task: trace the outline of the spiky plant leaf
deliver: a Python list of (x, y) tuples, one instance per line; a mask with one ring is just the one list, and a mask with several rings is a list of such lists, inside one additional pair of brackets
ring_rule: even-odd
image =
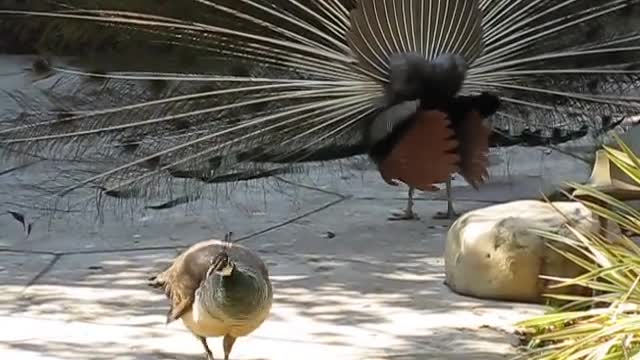
[[(632, 359), (640, 357), (640, 272), (640, 248), (634, 239), (622, 234), (612, 238), (604, 238), (601, 234), (581, 233), (573, 229), (570, 237), (540, 232), (550, 241), (549, 245), (556, 251), (585, 269), (585, 273), (572, 279), (546, 278), (557, 282), (552, 288), (580, 285), (593, 291), (593, 296), (548, 295), (554, 299), (567, 301), (562, 307), (552, 309), (550, 313), (518, 323), (519, 328), (531, 337), (530, 345), (523, 358), (540, 360), (581, 359), (609, 359), (613, 360)], [(630, 230), (636, 237), (640, 232), (640, 217), (638, 211), (627, 204), (588, 186), (575, 186), (584, 194), (588, 194), (593, 201), (582, 201), (598, 215), (623, 229)], [(640, 185), (640, 164), (637, 155), (618, 139), (619, 150), (607, 146), (606, 151), (612, 163), (625, 168), (625, 172)], [(564, 244), (570, 249), (560, 248), (555, 244)]]

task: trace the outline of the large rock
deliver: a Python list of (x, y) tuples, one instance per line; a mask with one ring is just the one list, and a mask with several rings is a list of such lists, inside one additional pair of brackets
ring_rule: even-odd
[(482, 298), (528, 302), (541, 302), (543, 293), (584, 293), (586, 289), (579, 287), (548, 289), (549, 283), (538, 276), (543, 275), (569, 277), (574, 277), (584, 273), (582, 269), (546, 245), (544, 239), (528, 230), (535, 228), (569, 233), (564, 225), (569, 221), (575, 222), (574, 227), (581, 231), (597, 232), (600, 228), (600, 223), (590, 210), (580, 203), (574, 202), (554, 202), (553, 204), (562, 214), (547, 203), (541, 201), (526, 200), (511, 202), (479, 209), (464, 214), (452, 225), (448, 233), (445, 251), (445, 261), (446, 283), (454, 291), (461, 294)]

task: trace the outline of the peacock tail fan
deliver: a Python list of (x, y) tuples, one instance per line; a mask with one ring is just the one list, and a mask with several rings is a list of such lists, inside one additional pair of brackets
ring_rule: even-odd
[[(576, 129), (585, 125), (594, 128), (611, 119), (616, 120), (637, 113), (637, 95), (634, 90), (638, 85), (638, 67), (639, 33), (633, 19), (639, 14), (640, 8), (637, 1), (482, 1), (481, 5), (486, 16), (484, 26), (485, 53), (471, 68), (467, 83), (470, 88), (490, 86), (501, 94), (504, 106), (494, 120), (496, 126), (511, 127), (516, 133), (527, 127), (550, 132), (554, 127), (564, 129)], [(502, 22), (501, 26), (493, 25)]]
[[(34, 89), (10, 94), (21, 110), (14, 118), (0, 121), (0, 143), (7, 157), (35, 156), (59, 163), (55, 179), (37, 187), (46, 195), (40, 198), (61, 202), (72, 208), (95, 198), (116, 200), (166, 197), (190, 200), (198, 198), (204, 190), (223, 184), (305, 173), (308, 164), (368, 154), (366, 130), (386, 107), (391, 78), (390, 57), (407, 52), (431, 60), (443, 54), (459, 54), (468, 64), (461, 95), (496, 94), (502, 102), (499, 111), (490, 119), (501, 136), (492, 136), (493, 145), (535, 145), (565, 141), (637, 113), (640, 99), (634, 91), (639, 81), (640, 37), (633, 24), (640, 10), (640, 0), (308, 0), (196, 0), (189, 2), (63, 0), (0, 10), (1, 26), (22, 49), (35, 48), (51, 55), (74, 55), (64, 62), (56, 57), (33, 69)], [(84, 195), (69, 200), (78, 191)]]

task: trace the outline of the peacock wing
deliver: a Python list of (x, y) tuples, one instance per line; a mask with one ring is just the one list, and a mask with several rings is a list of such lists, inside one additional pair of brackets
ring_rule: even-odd
[(459, 150), (460, 156), (460, 173), (468, 183), (476, 189), (481, 185), (485, 183), (488, 177), (489, 157), (488, 159), (489, 149), (489, 140), (491, 129), (485, 123), (485, 118), (476, 110), (470, 110), (465, 115), (459, 131), (457, 132), (456, 136), (461, 145)]
[(460, 158), (456, 151), (459, 142), (453, 138), (455, 134), (451, 127), (451, 123), (447, 114), (441, 111), (431, 110), (417, 112), (415, 121), (410, 121), (410, 126), (401, 136), (388, 155), (380, 162), (379, 169), (382, 177), (390, 184), (396, 179), (422, 191), (433, 191), (438, 189), (433, 184), (445, 182), (449, 176), (457, 171)]
[(459, 143), (457, 151), (460, 157), (460, 173), (470, 185), (477, 189), (481, 184), (485, 183), (488, 177), (489, 157), (488, 159), (490, 141), (492, 129), (488, 125), (488, 119), (499, 109), (500, 100), (495, 96), (484, 93), (477, 96), (459, 96), (453, 99), (447, 106), (447, 111), (452, 123), (452, 128)]

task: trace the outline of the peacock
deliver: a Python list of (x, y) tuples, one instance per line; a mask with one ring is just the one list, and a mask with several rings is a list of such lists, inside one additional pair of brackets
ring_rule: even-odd
[[(640, 0), (226, 0), (196, 0), (187, 3), (127, 2), (67, 0), (37, 5), (11, 5), (0, 11), (5, 27), (17, 33), (37, 22), (61, 31), (75, 25), (77, 30), (59, 34), (50, 30), (39, 40), (58, 41), (48, 53), (81, 55), (72, 64), (60, 65), (44, 59), (33, 69), (38, 81), (55, 78), (55, 85), (43, 90), (47, 96), (58, 98), (83, 92), (71, 79), (99, 82), (109, 91), (85, 94), (85, 101), (43, 112), (24, 94), (12, 94), (26, 110), (11, 121), (0, 121), (0, 145), (8, 157), (33, 156), (68, 162), (71, 170), (47, 191), (47, 199), (67, 199), (73, 193), (89, 189), (88, 195), (67, 202), (73, 207), (94, 198), (95, 191), (110, 198), (147, 198), (165, 193), (177, 181), (189, 181), (187, 196), (210, 184), (245, 181), (295, 173), (308, 164), (367, 155), (377, 167), (383, 180), (392, 186), (404, 182), (409, 188), (408, 207), (392, 219), (416, 219), (412, 209), (414, 190), (433, 191), (457, 172), (475, 189), (487, 181), (488, 148), (505, 144), (543, 145), (577, 138), (590, 129), (606, 127), (638, 112), (639, 97), (635, 94), (640, 66), (640, 35), (635, 26)], [(448, 195), (448, 215), (452, 215), (451, 199)], [(142, 91), (131, 84), (146, 84)]]

